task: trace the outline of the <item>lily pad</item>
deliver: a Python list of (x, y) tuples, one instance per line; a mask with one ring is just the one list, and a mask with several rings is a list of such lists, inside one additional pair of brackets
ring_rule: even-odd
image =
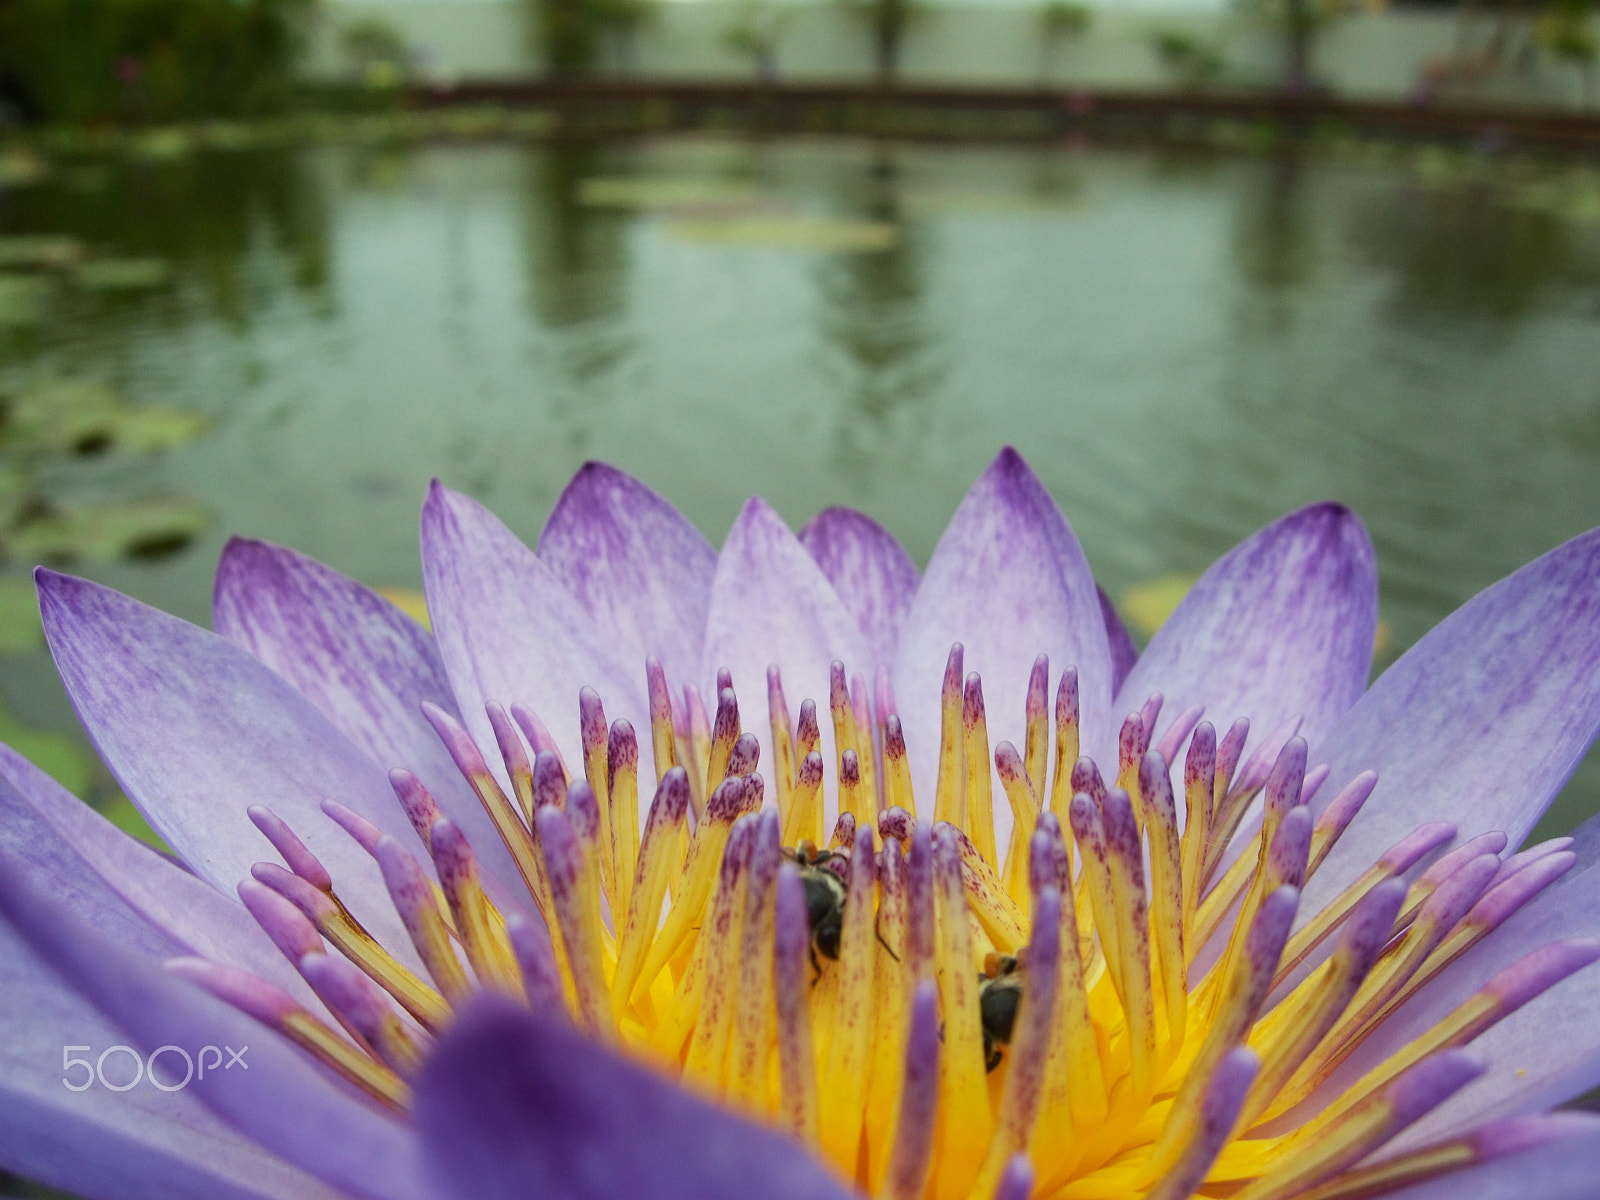
[(0, 275), (0, 328), (29, 326), (41, 323), (44, 317), (46, 300), (49, 294), (49, 285), (45, 280), (32, 276), (10, 275)]
[(1119, 608), (1122, 615), (1139, 635), (1145, 638), (1152, 636), (1171, 615), (1198, 578), (1194, 574), (1176, 573), (1147, 581), (1129, 588), (1124, 593)]
[(33, 762), (73, 794), (82, 797), (88, 792), (93, 776), (93, 760), (89, 751), (78, 739), (66, 734), (32, 728), (24, 725), (0, 706), (0, 741), (8, 745), (19, 754)]
[(35, 590), (31, 581), (20, 579), (0, 579), (0, 653), (14, 653), (35, 649), (43, 644), (43, 633)]
[(126, 796), (119, 792), (114, 798), (100, 808), (100, 813), (121, 830), (163, 852), (171, 852), (162, 838), (153, 830), (144, 817)]
[(377, 592), (424, 628), (431, 630), (431, 621), (424, 594), (418, 590), (395, 587), (378, 587)]
[(77, 270), (75, 280), (79, 286), (98, 291), (116, 291), (139, 290), (163, 286), (171, 280), (171, 267), (165, 260), (157, 258), (135, 258), (113, 259), (107, 258), (84, 263)]
[(579, 202), (587, 206), (653, 210), (678, 208), (711, 204), (750, 203), (759, 199), (759, 191), (747, 184), (710, 178), (646, 177), (600, 177), (584, 180), (579, 187)]
[(36, 234), (0, 237), (0, 268), (62, 268), (71, 266), (80, 260), (84, 253), (83, 243), (67, 235)]
[(0, 445), (23, 451), (47, 451), (95, 454), (110, 450), (149, 452), (181, 446), (203, 433), (208, 426), (204, 417), (178, 409), (130, 406), (115, 390), (102, 383), (45, 378), (22, 389), (4, 408), (0, 425)]
[(30, 484), (27, 476), (18, 467), (0, 466), (0, 530), (10, 527), (19, 519), (27, 504)]
[(8, 548), (17, 555), (33, 559), (109, 561), (120, 557), (159, 558), (182, 551), (210, 523), (209, 511), (187, 500), (159, 499), (63, 510), (27, 521), (10, 534)]
[(25, 147), (16, 147), (0, 153), (0, 187), (13, 188), (27, 187), (43, 182), (49, 174), (49, 164), (35, 152)]
[(186, 130), (176, 126), (151, 130), (135, 139), (128, 148), (134, 157), (153, 161), (168, 161), (184, 157), (193, 151), (196, 139)]
[(807, 218), (762, 217), (722, 220), (684, 219), (668, 222), (669, 235), (684, 241), (736, 247), (862, 251), (884, 251), (893, 247), (899, 236), (897, 226), (888, 222)]

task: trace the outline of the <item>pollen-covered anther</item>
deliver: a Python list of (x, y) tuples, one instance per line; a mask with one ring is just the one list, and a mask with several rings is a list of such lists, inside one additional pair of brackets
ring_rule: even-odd
[[(1300, 899), (1375, 788), (1371, 771), (1336, 779), (1289, 722), (1259, 740), (1241, 716), (1222, 732), (1194, 705), (1171, 717), (1159, 693), (1128, 711), (1111, 745), (1085, 743), (1077, 671), (1034, 660), (1022, 696), (989, 697), (958, 643), (945, 662), (937, 729), (907, 730), (884, 669), (873, 682), (833, 661), (825, 697), (793, 699), (776, 664), (765, 673), (766, 712), (742, 711), (729, 673), (717, 673), (709, 716), (696, 686), (647, 661), (648, 743), (586, 687), (556, 730), (575, 733), (574, 773), (542, 716), (508, 698), (485, 708), (492, 745), (480, 744), (456, 715), (428, 705), (425, 714), (505, 845), (525, 892), (488, 877), (462, 827), (404, 767), (389, 778), (417, 841), (405, 844), (334, 797), (322, 811), (375, 862), (404, 935), (384, 947), (348, 909), (318, 855), (323, 830), (294, 830), (265, 808), (249, 815), (283, 862), (258, 863), (238, 892), (256, 921), (310, 987), (302, 1000), (235, 969), (185, 958), (172, 968), (280, 1032), (387, 1107), (404, 1110), (412, 1077), (462, 1005), (491, 990), (552, 1015), (749, 1117), (789, 1132), (862, 1192), (902, 1200), (1184, 1200), (1205, 1188), (1246, 1200), (1352, 1200), (1551, 1136), (1545, 1125), (1506, 1125), (1384, 1159), (1373, 1152), (1474, 1077), (1473, 1038), (1600, 954), (1600, 943), (1564, 941), (1533, 952), (1335, 1095), (1329, 1080), (1400, 1006), (1574, 865), (1562, 839), (1505, 858), (1506, 836), (1485, 832), (1444, 853), (1457, 831), (1443, 822), (1415, 829), (1313, 912)], [(936, 774), (913, 780), (913, 749), (937, 758)], [(641, 801), (640, 756), (656, 764)]]

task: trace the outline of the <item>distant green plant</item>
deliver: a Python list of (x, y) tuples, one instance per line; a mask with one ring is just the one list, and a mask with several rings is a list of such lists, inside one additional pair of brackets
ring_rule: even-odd
[(1049, 78), (1063, 45), (1083, 36), (1092, 22), (1093, 10), (1079, 0), (1048, 0), (1037, 9), (1036, 20), (1040, 43), (1040, 78)]
[(929, 14), (929, 6), (922, 0), (841, 0), (842, 10), (866, 26), (872, 38), (875, 73), (879, 84), (888, 84), (894, 81), (905, 36), (911, 26)]
[(403, 35), (392, 24), (379, 18), (371, 17), (349, 23), (342, 28), (340, 34), (341, 48), (355, 78), (371, 87), (390, 88), (404, 82), (412, 56)]
[(1301, 92), (1311, 87), (1311, 66), (1314, 41), (1319, 33), (1338, 20), (1354, 12), (1384, 6), (1388, 0), (1239, 0), (1240, 11), (1248, 18), (1280, 34), (1282, 38), (1283, 56), (1282, 86), (1288, 92)]
[(1151, 36), (1151, 45), (1166, 70), (1183, 86), (1198, 86), (1211, 82), (1220, 75), (1225, 64), (1220, 49), (1211, 41), (1186, 28), (1170, 27), (1156, 30)]
[(777, 49), (785, 30), (793, 16), (793, 10), (769, 0), (741, 0), (721, 34), (722, 45), (731, 52), (751, 58), (758, 79), (767, 82), (775, 81), (777, 74)]
[(1582, 91), (1582, 102), (1586, 108), (1590, 101), (1595, 66), (1600, 47), (1592, 23), (1596, 5), (1592, 0), (1553, 0), (1535, 22), (1535, 37), (1540, 47), (1558, 61), (1569, 63), (1578, 70)]
[(606, 41), (612, 39), (624, 64), (630, 66), (638, 33), (657, 17), (657, 0), (531, 0), (537, 42), (548, 72), (553, 76), (566, 77), (586, 74), (599, 64)]
[(313, 0), (0, 0), (0, 92), (28, 117), (53, 121), (142, 120), (161, 121), (204, 116), (253, 116), (281, 109), (292, 95), (291, 70)]
[(1041, 36), (1048, 40), (1066, 40), (1080, 36), (1086, 32), (1092, 21), (1093, 11), (1087, 4), (1071, 0), (1048, 0), (1039, 9), (1037, 18)]

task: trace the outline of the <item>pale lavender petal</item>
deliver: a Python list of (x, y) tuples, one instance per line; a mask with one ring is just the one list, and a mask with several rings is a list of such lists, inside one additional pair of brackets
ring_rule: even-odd
[[(1600, 1175), (1600, 1128), (1574, 1128), (1555, 1141), (1540, 1139), (1518, 1151), (1492, 1157), (1489, 1161), (1453, 1171), (1386, 1195), (1386, 1200), (1593, 1200)], [(1577, 1114), (1563, 1114), (1569, 1119)]]
[(245, 911), (231, 898), (120, 830), (15, 751), (0, 744), (0, 842), (29, 862), (33, 876), (83, 920), (91, 920), (94, 907), (125, 905), (163, 936), (148, 948), (159, 955), (190, 953), (257, 972), (295, 995), (303, 1003), (311, 1003), (309, 993)]
[[(1490, 1070), (1483, 1080), (1433, 1113), (1395, 1141), (1395, 1149), (1407, 1149), (1463, 1132), (1487, 1120), (1541, 1110), (1590, 1088), (1597, 1080), (1597, 1037), (1593, 1031), (1594, 961), (1600, 954), (1600, 939), (1568, 939), (1536, 949), (1497, 974), (1483, 987), (1505, 1015), (1468, 1047), (1488, 1063)], [(1369, 1057), (1352, 1055), (1314, 1093), (1312, 1104), (1331, 1098), (1354, 1079)]]
[(577, 1200), (846, 1200), (854, 1194), (835, 1182), (821, 1162), (790, 1139), (689, 1094), (640, 1064), (629, 1062), (578, 1033), (568, 1022), (537, 1018), (521, 1005), (487, 996), (466, 1010), (435, 1051), (417, 1082), (415, 1113), (428, 1172), (442, 1200), (526, 1200), (537, 1195)]
[(95, 1005), (133, 1047), (147, 1053), (168, 1043), (196, 1050), (205, 1045), (248, 1047), (248, 1070), (212, 1070), (183, 1089), (262, 1147), (338, 1189), (373, 1200), (421, 1200), (420, 1173), (413, 1136), (403, 1124), (371, 1107), (353, 1088), (328, 1076), (299, 1050), (239, 1012), (165, 970), (124, 943), (112, 930), (96, 930), (73, 919), (26, 878), (27, 866), (8, 851), (0, 850), (0, 918), (76, 991)]
[(408, 829), (381, 770), (288, 682), (232, 643), (102, 586), (41, 569), (36, 573), (44, 628), (64, 684), (82, 723), (122, 788), (168, 845), (195, 873), (228, 895), (270, 847), (245, 814), (250, 804), (262, 804), (287, 822), (330, 871), (344, 900), (375, 935), (403, 946), (405, 941), (375, 863), (320, 811), (321, 799), (332, 796), (392, 834)]
[[(0, 1168), (93, 1200), (337, 1200), (339, 1194), (227, 1127), (187, 1090), (167, 1093), (143, 1084), (120, 1094), (96, 1085), (79, 1092), (67, 1089), (62, 1081), (82, 1082), (82, 1066), (63, 1072), (63, 1048), (93, 1064), (106, 1049), (127, 1042), (127, 1036), (67, 985), (4, 920), (0, 920), (0, 1010), (7, 1015), (0, 1043)], [(108, 1075), (132, 1067), (127, 1054), (116, 1052), (105, 1061)], [(169, 1051), (160, 1064), (177, 1066), (178, 1058)], [(183, 1046), (192, 1054), (199, 1046), (190, 1039)]]
[(1369, 672), (1377, 615), (1376, 565), (1371, 541), (1357, 516), (1339, 504), (1322, 503), (1294, 512), (1253, 535), (1219, 560), (1202, 576), (1149, 643), (1117, 695), (1118, 711), (1136, 705), (1153, 692), (1161, 692), (1175, 709), (1203, 704), (1207, 718), (1219, 727), (1242, 717), (1262, 732), (1303, 717), (1300, 732), (1321, 759), (1320, 742), (1362, 693)]
[[(567, 762), (583, 762), (577, 717), (579, 692), (585, 685), (597, 689), (611, 715), (626, 717), (637, 729), (649, 726), (642, 663), (625, 665), (616, 654), (616, 645), (546, 565), (482, 505), (434, 481), (425, 502), (421, 520), (424, 582), (439, 648), (462, 716), (504, 787), (509, 787), (484, 704), (520, 705), (542, 718)], [(641, 774), (648, 779), (653, 769), (650, 746), (641, 744)]]
[(1404, 832), (1430, 819), (1450, 819), (1467, 834), (1502, 829), (1516, 847), (1534, 826), (1600, 730), (1600, 533), (1599, 529), (1572, 540), (1479, 594), (1428, 634), (1386, 671), (1316, 749), (1317, 757), (1330, 763), (1336, 784), (1370, 768), (1379, 774), (1373, 795), (1308, 886), (1307, 905), (1314, 910), (1348, 884)]
[(1096, 590), (1106, 632), (1111, 662), (1111, 687), (1113, 696), (1119, 694), (1123, 684), (1139, 657), (1139, 652), (1132, 638), (1109, 595), (1097, 585)]
[[(953, 642), (965, 647), (965, 668), (982, 676), (991, 742), (1025, 743), (1024, 706), (1032, 664), (1043, 653), (1057, 669), (1077, 667), (1083, 752), (1101, 759), (1114, 752), (1111, 700), (1111, 656), (1096, 587), (1079, 543), (1051, 497), (1017, 452), (1007, 447), (971, 488), (937, 545), (906, 620), (896, 658), (894, 681), (918, 794), (931, 794), (937, 771), (940, 735), (940, 682)], [(1001, 805), (996, 816), (1006, 825), (1010, 810)]]
[[(871, 665), (891, 668), (903, 624), (920, 579), (914, 562), (895, 537), (865, 513), (836, 506), (819, 512), (800, 531), (798, 538), (832, 584), (843, 606), (856, 618), (873, 658)], [(851, 670), (867, 673), (867, 664), (850, 664)]]
[[(1547, 856), (1492, 889), (1478, 904), (1486, 911), (1519, 899), (1517, 892), (1555, 877), (1549, 885), (1387, 1019), (1333, 1076), (1332, 1085), (1354, 1078), (1439, 1022), (1496, 975), (1522, 960), (1530, 951), (1563, 939), (1600, 937), (1600, 820), (1598, 816), (1579, 828), (1573, 850)], [(1579, 970), (1496, 1025), (1471, 1044), (1491, 1062), (1487, 1078), (1432, 1116), (1418, 1137), (1439, 1135), (1497, 1117), (1535, 1111), (1564, 1102), (1600, 1084), (1600, 1025), (1592, 1016), (1600, 1007), (1600, 966)], [(1567, 869), (1574, 856), (1578, 867)]]
[[(709, 684), (723, 668), (731, 672), (744, 728), (757, 736), (763, 761), (774, 762), (765, 684), (767, 666), (776, 662), (780, 666), (786, 695), (826, 703), (830, 693), (830, 663), (837, 658), (853, 671), (870, 661), (870, 651), (856, 621), (815, 562), (777, 514), (759, 497), (748, 501), (730, 531), (718, 561), (700, 677)], [(822, 756), (827, 764), (835, 761), (832, 722), (821, 721)], [(825, 773), (828, 816), (834, 811), (834, 771)]]
[(213, 599), (213, 620), (216, 630), (288, 680), (352, 742), (384, 769), (405, 768), (422, 778), (445, 812), (483, 848), (487, 867), (498, 880), (515, 880), (515, 869), (486, 815), (422, 716), (419, 706), (426, 701), (458, 715), (438, 648), (428, 632), (373, 590), (295, 551), (265, 543), (234, 538), (226, 546), (218, 566)]
[(636, 478), (603, 463), (588, 462), (576, 473), (558, 500), (537, 542), (536, 555), (592, 618), (631, 677), (641, 673), (646, 656), (656, 655), (674, 684), (696, 680), (717, 556), (709, 541), (671, 504)]

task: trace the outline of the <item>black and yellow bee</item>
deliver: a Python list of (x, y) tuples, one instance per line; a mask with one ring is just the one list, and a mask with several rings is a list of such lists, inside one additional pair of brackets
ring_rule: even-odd
[(1003, 1055), (999, 1047), (1008, 1044), (1012, 1037), (1024, 985), (1024, 971), (1017, 957), (989, 954), (984, 971), (979, 977), (979, 1011), (983, 1035), (986, 1070), (991, 1072), (1001, 1063)]
[(784, 851), (797, 864), (805, 895), (811, 939), (810, 958), (814, 971), (813, 983), (822, 974), (817, 955), (837, 961), (839, 953), (847, 891), (845, 880), (834, 864), (848, 864), (848, 855), (828, 849), (818, 850), (811, 842), (803, 842), (792, 851)]

